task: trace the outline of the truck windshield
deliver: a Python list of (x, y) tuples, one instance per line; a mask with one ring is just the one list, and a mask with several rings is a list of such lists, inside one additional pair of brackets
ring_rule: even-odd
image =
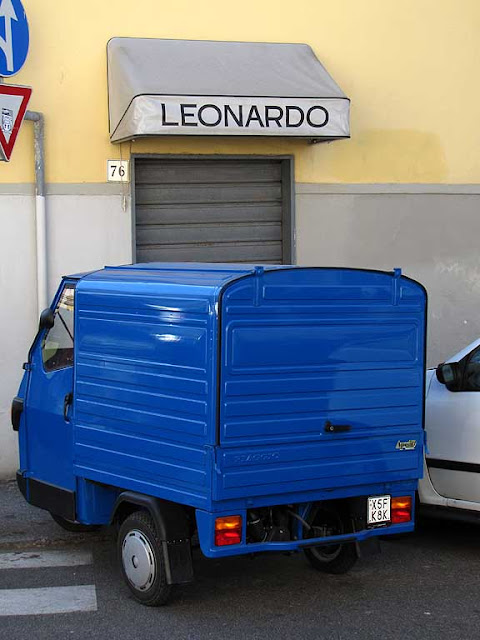
[(74, 325), (74, 299), (75, 289), (73, 285), (66, 285), (61, 294), (55, 310), (55, 320), (54, 325), (48, 332), (44, 338), (42, 345), (42, 358), (44, 367), (46, 371), (51, 371), (67, 367), (73, 365)]

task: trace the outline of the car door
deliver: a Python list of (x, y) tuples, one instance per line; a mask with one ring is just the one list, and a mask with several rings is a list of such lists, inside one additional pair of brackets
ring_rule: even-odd
[[(70, 510), (55, 504), (49, 508), (49, 500), (62, 503), (64, 493), (72, 494), (75, 487), (72, 465), (72, 428), (70, 417), (73, 382), (74, 314), (75, 282), (66, 280), (62, 284), (54, 302), (54, 324), (50, 329), (40, 332), (33, 346), (27, 367), (29, 372), (25, 402), (26, 446), (27, 450), (26, 463), (31, 492), (35, 491), (39, 494), (34, 501), (37, 505), (60, 513), (70, 514)], [(56, 489), (67, 489), (63, 493)], [(47, 504), (38, 504), (44, 500)]]
[(477, 347), (460, 361), (458, 369), (460, 378), (457, 390), (451, 391), (434, 376), (428, 393), (426, 407), (426, 425), (428, 448), (428, 454), (426, 460), (431, 482), (438, 493), (447, 498), (480, 503), (480, 348)]

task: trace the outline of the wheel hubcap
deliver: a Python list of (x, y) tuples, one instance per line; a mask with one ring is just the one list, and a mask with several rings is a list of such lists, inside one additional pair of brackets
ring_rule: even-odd
[(125, 573), (130, 583), (137, 589), (144, 592), (150, 588), (155, 578), (156, 568), (155, 558), (152, 546), (142, 532), (136, 530), (132, 530), (125, 536), (122, 546), (122, 562)]

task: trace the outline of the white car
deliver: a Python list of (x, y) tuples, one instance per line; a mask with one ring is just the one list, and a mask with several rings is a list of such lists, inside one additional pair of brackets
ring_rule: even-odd
[(418, 490), (421, 513), (465, 519), (480, 519), (480, 338), (435, 369), (428, 370), (426, 384), (426, 409), (425, 426), (427, 434), (427, 443), (424, 467), (424, 478), (420, 481)]

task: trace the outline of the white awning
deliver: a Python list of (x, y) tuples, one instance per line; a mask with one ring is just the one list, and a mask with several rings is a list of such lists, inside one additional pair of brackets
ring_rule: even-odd
[(114, 143), (138, 137), (165, 135), (282, 136), (327, 140), (349, 137), (349, 100), (316, 57), (310, 46), (303, 44), (284, 44), (124, 38), (113, 38), (107, 44), (110, 139)]

